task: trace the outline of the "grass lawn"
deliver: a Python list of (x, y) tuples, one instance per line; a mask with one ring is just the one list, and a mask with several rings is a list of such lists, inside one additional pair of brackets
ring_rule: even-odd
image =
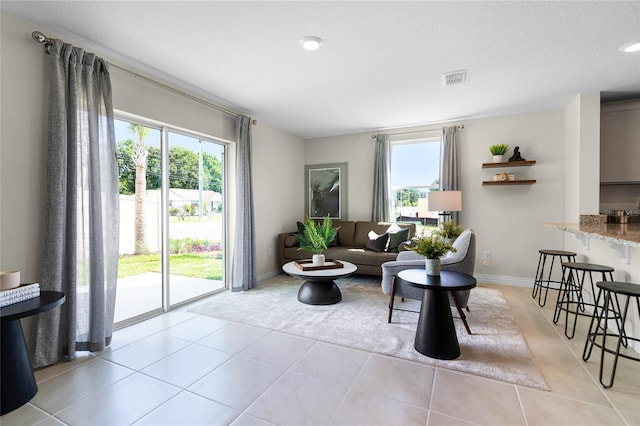
[[(203, 253), (193, 253), (171, 254), (169, 263), (170, 273), (173, 274), (198, 278), (217, 280), (222, 280), (222, 265), (221, 252), (205, 252)], [(124, 255), (119, 258), (118, 278), (122, 278), (149, 272), (161, 272), (161, 256), (158, 252), (154, 254), (136, 255)]]

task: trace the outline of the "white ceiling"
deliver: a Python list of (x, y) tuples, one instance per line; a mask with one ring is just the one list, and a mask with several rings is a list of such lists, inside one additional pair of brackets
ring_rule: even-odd
[[(29, 20), (73, 40), (81, 40), (100, 54), (155, 75), (210, 100), (305, 138), (344, 134), (381, 129), (564, 107), (577, 93), (603, 91), (614, 97), (631, 92), (640, 93), (640, 53), (626, 54), (619, 51), (620, 46), (640, 40), (640, 1), (563, 2), (516, 1), (512, 2), (409, 2), (353, 1), (296, 2), (198, 1), (135, 2), (1, 1), (1, 9)], [(467, 83), (443, 88), (441, 73), (467, 69)], [(314, 53), (302, 50), (297, 41), (308, 34), (324, 38), (324, 46)]]

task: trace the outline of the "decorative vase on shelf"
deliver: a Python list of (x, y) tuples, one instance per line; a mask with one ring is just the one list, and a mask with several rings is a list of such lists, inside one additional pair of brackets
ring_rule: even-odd
[(323, 266), (325, 262), (325, 255), (323, 254), (314, 254), (312, 257), (312, 262), (314, 266)]
[(441, 263), (439, 258), (433, 259), (426, 258), (425, 261), (425, 267), (427, 275), (435, 276), (439, 276), (441, 271)]
[(499, 163), (503, 162), (503, 155), (493, 155), (492, 158), (493, 163)]

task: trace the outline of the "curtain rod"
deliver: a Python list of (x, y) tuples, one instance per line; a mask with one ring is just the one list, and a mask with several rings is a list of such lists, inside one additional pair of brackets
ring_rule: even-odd
[[(125, 68), (109, 62), (109, 67), (124, 73), (162, 88), (166, 90), (182, 96), (209, 107), (238, 118), (240, 114), (217, 105), (173, 87), (150, 78)], [(46, 53), (49, 54), (53, 39), (47, 37), (42, 33), (38, 31), (33, 31), (32, 36), (33, 40), (45, 46)], [(257, 120), (253, 119), (252, 122), (253, 126), (257, 124)]]
[[(390, 136), (405, 135), (420, 133), (421, 133), (438, 130), (442, 130), (444, 128), (442, 127), (437, 127), (439, 128), (423, 129), (425, 130), (407, 132), (395, 133), (389, 134)], [(459, 129), (464, 129), (464, 124), (462, 124), (455, 126)], [(376, 139), (377, 135), (376, 133), (370, 135), (372, 139)]]

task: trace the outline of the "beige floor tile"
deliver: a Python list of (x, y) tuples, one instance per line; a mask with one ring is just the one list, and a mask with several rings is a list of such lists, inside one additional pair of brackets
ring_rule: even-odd
[(244, 358), (235, 357), (188, 388), (189, 391), (239, 410), (244, 410), (282, 375), (286, 370), (275, 366)]
[(189, 342), (182, 340), (155, 334), (146, 338), (117, 350), (100, 356), (103, 358), (135, 370), (140, 370), (181, 349), (189, 345)]
[(343, 347), (324, 343), (317, 343), (290, 369), (292, 371), (308, 375), (335, 383), (345, 386), (350, 386), (359, 374), (363, 366), (370, 356), (370, 353)]
[(140, 371), (145, 374), (179, 387), (185, 388), (191, 385), (228, 360), (232, 355), (215, 349), (196, 344), (192, 344), (166, 357), (144, 369)]
[(19, 426), (27, 426), (34, 425), (45, 420), (50, 417), (48, 414), (30, 403), (28, 403), (0, 417), (0, 424), (4, 425)]
[(626, 423), (631, 426), (639, 426), (640, 424), (640, 415), (638, 414), (633, 414), (629, 413), (621, 412), (621, 416), (625, 419)]
[(161, 405), (175, 395), (180, 392), (180, 389), (152, 378), (137, 373), (126, 378), (104, 390), (80, 401), (74, 405), (57, 414), (57, 418), (72, 426), (85, 426), (89, 424), (111, 425), (118, 426), (131, 424)]
[(66, 426), (64, 425), (66, 424), (59, 420), (54, 417), (49, 417), (43, 421), (36, 424), (35, 426)]
[(230, 426), (272, 426), (273, 424), (257, 418), (248, 414), (242, 413)]
[(245, 411), (249, 414), (275, 424), (298, 425), (320, 425), (327, 424), (347, 392), (347, 388), (315, 378), (291, 372), (287, 372), (283, 375)]
[(360, 375), (352, 385), (354, 389), (376, 394), (423, 408), (428, 410), (435, 369), (433, 367), (380, 355), (373, 354), (364, 366)]
[(267, 363), (288, 369), (306, 353), (315, 343), (314, 341), (277, 332), (270, 332), (238, 354), (239, 356)]
[(434, 411), (429, 411), (428, 417), (427, 426), (474, 426), (478, 424), (470, 422), (461, 419), (450, 416), (445, 415)]
[(34, 374), (37, 383), (46, 380), (70, 370), (78, 367), (88, 362), (95, 360), (97, 357), (89, 352), (76, 352), (76, 358), (71, 361), (60, 361), (52, 365), (45, 368), (35, 369)]
[(229, 325), (228, 321), (210, 317), (198, 315), (163, 331), (162, 333), (178, 339), (186, 340), (191, 342), (195, 342)]
[(234, 355), (243, 350), (267, 334), (267, 330), (262, 329), (239, 324), (232, 324), (217, 331), (198, 341), (199, 344), (223, 351)]
[(436, 372), (431, 403), (431, 409), (440, 413), (456, 417), (481, 424), (502, 425), (524, 425), (524, 420), (514, 385), (479, 377), (438, 368)]
[(102, 352), (113, 351), (121, 348), (157, 333), (158, 331), (153, 328), (145, 327), (141, 323), (126, 327), (118, 330), (113, 333), (111, 345)]
[(183, 391), (135, 423), (136, 426), (159, 426), (208, 425), (228, 425), (241, 414), (241, 412), (189, 392)]
[(534, 389), (518, 387), (518, 390), (527, 422), (529, 426), (565, 425), (569, 426), (580, 425), (624, 425), (625, 423), (621, 417), (614, 409), (585, 403), (564, 398), (551, 393)]
[(38, 392), (30, 402), (50, 414), (54, 414), (97, 392), (104, 390), (113, 384), (135, 373), (135, 371), (96, 357), (94, 360), (38, 384)]
[(357, 425), (366, 425), (370, 426), (379, 425), (388, 425), (409, 426), (411, 425), (422, 426), (426, 425), (427, 414), (427, 410), (425, 409), (405, 404), (393, 399), (352, 389), (348, 393), (344, 400), (335, 414), (330, 423), (332, 425), (342, 425), (346, 426)]
[(198, 315), (184, 310), (175, 310), (149, 319), (138, 324), (140, 327), (149, 329), (158, 332), (165, 330), (197, 316)]

